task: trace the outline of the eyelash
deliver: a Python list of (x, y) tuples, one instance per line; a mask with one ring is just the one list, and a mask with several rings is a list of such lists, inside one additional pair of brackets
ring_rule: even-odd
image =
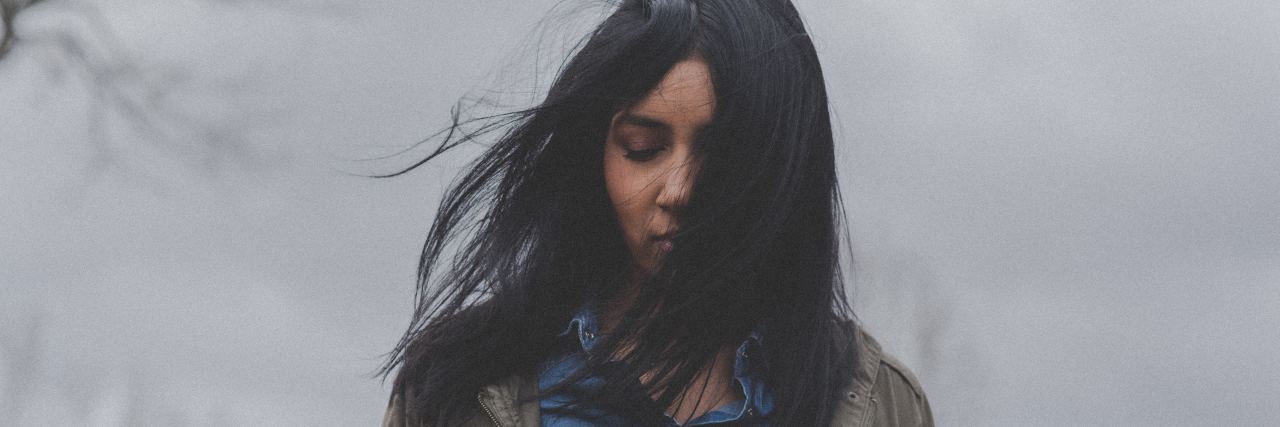
[(663, 150), (662, 148), (656, 148), (641, 150), (632, 150), (624, 148), (624, 157), (629, 160), (637, 162), (644, 162), (653, 159), (657, 154)]

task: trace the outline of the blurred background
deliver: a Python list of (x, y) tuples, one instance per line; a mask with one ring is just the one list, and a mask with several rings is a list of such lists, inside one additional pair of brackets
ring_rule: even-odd
[[(462, 96), (499, 92), (532, 100), (547, 77), (533, 72), (559, 60), (556, 43), (577, 37), (600, 16), (596, 11), (548, 20), (558, 1), (114, 0), (2, 0), (5, 34), (0, 49), (0, 424), (113, 426), (376, 425), (383, 413), (389, 388), (371, 376), (409, 321), (417, 254), (442, 190), (475, 151), (462, 150), (403, 177), (381, 180), (360, 177), (405, 167), (422, 153), (361, 162), (401, 151), (446, 125), (450, 107)], [(842, 183), (853, 224), (856, 312), (883, 344), (915, 370), (927, 390), (939, 425), (1280, 425), (1280, 152), (1280, 1), (928, 0), (904, 2), (798, 0), (822, 57), (836, 120)]]

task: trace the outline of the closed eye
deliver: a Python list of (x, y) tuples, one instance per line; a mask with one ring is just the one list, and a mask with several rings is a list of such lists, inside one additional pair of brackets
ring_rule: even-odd
[(625, 149), (624, 157), (629, 160), (636, 162), (644, 162), (652, 159), (658, 155), (664, 148), (658, 147), (660, 148), (655, 148), (640, 150), (635, 150)]

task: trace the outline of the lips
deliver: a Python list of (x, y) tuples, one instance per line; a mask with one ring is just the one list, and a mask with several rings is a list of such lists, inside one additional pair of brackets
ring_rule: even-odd
[(678, 230), (673, 229), (666, 232), (654, 235), (653, 240), (659, 251), (666, 253), (671, 251), (674, 247), (673, 239)]

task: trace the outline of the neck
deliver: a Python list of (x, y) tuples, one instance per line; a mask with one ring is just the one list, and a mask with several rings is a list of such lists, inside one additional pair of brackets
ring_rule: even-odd
[(638, 295), (642, 284), (649, 276), (646, 271), (638, 267), (632, 267), (622, 280), (626, 281), (619, 292), (611, 297), (608, 301), (603, 301), (599, 312), (602, 330), (608, 332), (614, 330), (628, 309), (633, 306)]

